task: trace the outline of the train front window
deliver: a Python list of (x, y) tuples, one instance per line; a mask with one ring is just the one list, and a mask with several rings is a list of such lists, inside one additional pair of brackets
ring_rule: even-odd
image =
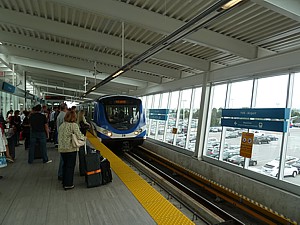
[(108, 122), (115, 128), (119, 130), (125, 130), (129, 129), (133, 127), (138, 123), (139, 119), (139, 108), (137, 104), (127, 105), (117, 104), (113, 104), (111, 105), (106, 105), (106, 117)]

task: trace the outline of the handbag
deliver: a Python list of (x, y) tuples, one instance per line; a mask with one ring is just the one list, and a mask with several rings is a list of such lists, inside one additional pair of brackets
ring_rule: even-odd
[(75, 147), (80, 147), (84, 145), (85, 144), (85, 140), (78, 139), (76, 135), (73, 133), (72, 134), (72, 146)]
[[(72, 136), (72, 146), (76, 148), (83, 146), (85, 144), (85, 140), (78, 139), (76, 135), (75, 135), (73, 131)], [(74, 125), (73, 128), (74, 130)]]

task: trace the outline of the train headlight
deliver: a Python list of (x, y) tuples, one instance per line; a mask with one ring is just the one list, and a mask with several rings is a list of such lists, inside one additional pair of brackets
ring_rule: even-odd
[(142, 131), (142, 129), (137, 129), (139, 130), (134, 131), (134, 135), (139, 135)]
[(103, 133), (104, 134), (107, 136), (111, 137), (112, 136), (112, 132), (107, 130), (104, 130)]

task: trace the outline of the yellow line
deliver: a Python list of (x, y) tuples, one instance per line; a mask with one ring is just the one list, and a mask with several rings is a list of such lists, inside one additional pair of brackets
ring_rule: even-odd
[(157, 191), (137, 174), (127, 165), (122, 161), (104, 145), (95, 137), (89, 133), (87, 133), (88, 139), (95, 148), (100, 151), (102, 155), (106, 158), (108, 158), (111, 164), (111, 167), (114, 171), (127, 187), (133, 194), (158, 225), (193, 225), (194, 223), (188, 218), (172, 204), (168, 201)]

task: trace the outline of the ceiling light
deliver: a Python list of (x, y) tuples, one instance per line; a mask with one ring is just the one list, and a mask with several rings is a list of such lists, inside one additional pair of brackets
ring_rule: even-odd
[(242, 1), (243, 0), (231, 0), (231, 1), (225, 4), (221, 7), (222, 9), (226, 10), (232, 7)]
[(96, 87), (95, 86), (91, 88), (92, 91), (96, 90)]
[(121, 70), (119, 71), (112, 76), (112, 77), (116, 77), (125, 71)]
[(0, 45), (2, 45), (3, 44), (0, 40)]

